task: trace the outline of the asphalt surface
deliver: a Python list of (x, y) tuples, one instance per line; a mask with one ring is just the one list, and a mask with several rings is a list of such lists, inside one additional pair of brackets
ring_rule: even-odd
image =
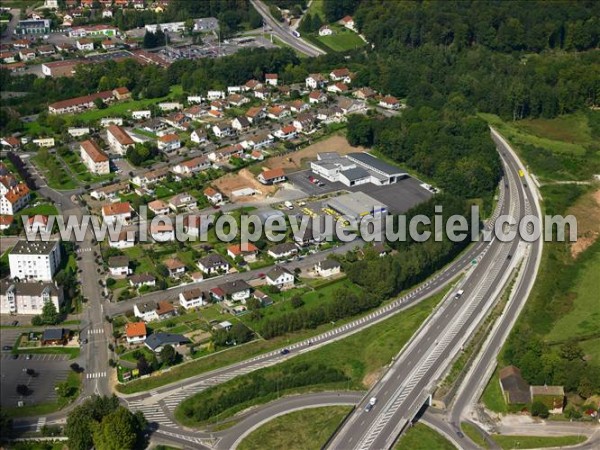
[[(420, 409), (434, 389), (435, 384), (478, 324), (483, 319), (503, 285), (515, 262), (512, 257), (517, 251), (520, 240), (516, 239), (506, 243), (495, 240), (481, 260), (473, 269), (460, 288), (465, 292), (460, 298), (449, 297), (404, 350), (384, 376), (369, 393), (359, 408), (347, 419), (328, 448), (361, 449), (384, 449), (391, 448), (398, 436)], [(501, 214), (509, 214), (518, 219), (528, 212), (528, 203), (532, 204), (529, 194), (523, 187), (517, 173), (519, 168), (517, 164), (502, 146), (502, 142), (497, 142), (506, 165), (506, 177), (509, 187)], [(364, 408), (371, 397), (377, 397), (377, 404), (369, 413)]]
[(264, 21), (272, 30), (275, 35), (284, 42), (299, 52), (309, 56), (317, 56), (325, 54), (326, 52), (308, 43), (302, 39), (294, 36), (289, 28), (274, 19), (270, 14), (268, 6), (263, 2), (259, 0), (251, 0), (252, 4), (258, 13), (262, 16)]

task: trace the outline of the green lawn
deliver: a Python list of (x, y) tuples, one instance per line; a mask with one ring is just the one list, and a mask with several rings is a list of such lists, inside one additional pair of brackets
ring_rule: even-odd
[(183, 91), (180, 85), (173, 85), (170, 92), (166, 97), (150, 99), (130, 100), (116, 103), (104, 109), (99, 110), (97, 109), (90, 110), (74, 116), (64, 115), (65, 119), (69, 122), (76, 118), (78, 120), (85, 122), (90, 122), (97, 121), (103, 118), (108, 117), (128, 115), (135, 110), (146, 109), (152, 105), (175, 98), (181, 95)]
[(600, 302), (598, 298), (600, 288), (600, 245), (594, 245), (589, 251), (594, 252), (588, 255), (584, 254), (576, 277), (573, 281), (572, 293), (573, 299), (572, 308), (557, 320), (547, 338), (552, 341), (562, 341), (572, 338), (600, 333)]
[(36, 206), (31, 206), (19, 211), (17, 215), (20, 216), (26, 215), (29, 216), (33, 216), (39, 214), (50, 216), (54, 215), (54, 216), (58, 215), (58, 209), (52, 204), (44, 203)]
[(64, 354), (69, 355), (69, 359), (76, 359), (80, 353), (80, 349), (77, 347), (45, 347), (41, 348), (26, 348), (16, 349), (14, 353), (23, 354)]
[(587, 437), (583, 436), (562, 436), (558, 437), (538, 436), (519, 436), (497, 435), (491, 435), (492, 439), (499, 444), (502, 449), (526, 449), (550, 447), (556, 447), (576, 445), (585, 441)]
[(592, 339), (581, 342), (580, 344), (585, 354), (586, 358), (590, 363), (600, 367), (600, 338)]
[(44, 175), (50, 187), (55, 189), (64, 190), (69, 190), (77, 188), (78, 184), (74, 181), (54, 155), (49, 154), (47, 159), (43, 159), (36, 156), (32, 158), (32, 159), (35, 164), (41, 171)]
[(291, 450), (320, 450), (352, 408), (347, 406), (332, 406), (330, 407), (313, 408), (297, 411), (275, 418), (254, 431), (243, 440), (237, 448), (240, 450), (286, 449)]
[(499, 383), (498, 372), (497, 368), (485, 389), (481, 399), (486, 407), (491, 410), (500, 413), (507, 413), (508, 409), (501, 390)]
[(598, 149), (597, 139), (588, 125), (591, 115), (600, 115), (596, 110), (588, 112), (562, 116), (552, 119), (531, 119), (514, 122), (505, 122), (495, 115), (480, 113), (479, 115), (498, 130), (522, 155), (535, 174), (543, 180), (586, 180), (591, 178), (593, 174), (600, 173), (600, 153)]
[(479, 432), (476, 427), (468, 423), (464, 422), (461, 424), (461, 428), (465, 435), (467, 435), (475, 444), (481, 448), (485, 449), (489, 448), (488, 444), (483, 437)]
[[(196, 421), (184, 413), (185, 407), (203, 403), (206, 399), (215, 398), (226, 392), (235, 389), (249, 380), (256, 374), (265, 374), (270, 377), (274, 373), (285, 373), (305, 363), (308, 367), (321, 366), (342, 371), (348, 379), (347, 381), (325, 383), (286, 390), (282, 394), (320, 390), (343, 389), (364, 389), (378, 377), (382, 368), (390, 362), (443, 297), (443, 292), (423, 302), (378, 324), (339, 341), (335, 342), (272, 367), (261, 369), (253, 374), (244, 375), (190, 397), (177, 407), (175, 414), (177, 419), (189, 426), (199, 425)], [(264, 395), (258, 393), (251, 400), (236, 405), (219, 413), (221, 419), (231, 416), (241, 410), (254, 405), (267, 402), (276, 397), (271, 393)]]
[(416, 425), (410, 428), (403, 434), (394, 448), (394, 450), (454, 450), (456, 447), (448, 440), (434, 430), (423, 424), (417, 423)]
[(315, 39), (336, 52), (343, 52), (360, 48), (366, 45), (366, 42), (360, 38), (358, 34), (339, 25), (331, 25), (330, 27), (334, 30), (334, 34), (330, 36), (320, 36), (316, 35)]

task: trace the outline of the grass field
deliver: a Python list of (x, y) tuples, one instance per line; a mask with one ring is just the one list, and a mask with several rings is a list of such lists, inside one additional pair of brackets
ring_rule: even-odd
[(366, 42), (361, 39), (358, 34), (339, 25), (331, 25), (331, 27), (334, 31), (335, 34), (328, 36), (320, 36), (316, 35), (315, 39), (336, 52), (344, 52), (346, 51), (360, 48), (366, 45)]
[(499, 413), (507, 413), (508, 409), (505, 401), (499, 384), (498, 368), (494, 373), (485, 389), (481, 399), (486, 407), (492, 411)]
[(47, 215), (47, 216), (54, 215), (58, 215), (58, 209), (52, 204), (45, 203), (35, 206), (31, 206), (19, 211), (17, 215), (20, 216), (26, 215), (31, 216), (38, 214)]
[(492, 435), (492, 439), (503, 449), (527, 449), (551, 447), (558, 447), (574, 445), (585, 441), (587, 437), (581, 436), (562, 436), (558, 437), (536, 436), (519, 436), (497, 435)]
[(417, 423), (416, 425), (410, 428), (402, 435), (394, 449), (395, 450), (454, 450), (456, 447), (449, 441), (434, 430), (423, 424)]
[(76, 115), (65, 115), (65, 119), (69, 122), (76, 118), (78, 121), (89, 122), (97, 121), (106, 117), (129, 115), (131, 111), (142, 109), (146, 109), (150, 106), (179, 96), (183, 93), (182, 89), (180, 85), (173, 85), (168, 95), (160, 98), (148, 99), (132, 100), (116, 103), (104, 109), (99, 110), (97, 109), (90, 110)]
[(239, 450), (285, 449), (292, 450), (318, 450), (323, 446), (352, 408), (347, 406), (333, 406), (331, 407), (314, 408), (292, 412), (292, 413), (277, 417), (254, 431), (244, 439), (238, 447)]
[(581, 342), (580, 344), (585, 354), (586, 359), (591, 363), (597, 366), (600, 366), (600, 338), (595, 338), (597, 339), (592, 339)]
[(483, 449), (489, 448), (488, 444), (483, 437), (479, 432), (476, 427), (468, 423), (465, 422), (461, 423), (461, 428), (465, 435), (466, 435), (479, 447)]
[(547, 338), (552, 341), (563, 341), (572, 338), (600, 333), (600, 302), (598, 298), (600, 290), (600, 245), (596, 244), (583, 254), (578, 268), (577, 276), (573, 281), (571, 296), (574, 296), (571, 309), (557, 320)]
[[(323, 366), (340, 370), (348, 377), (348, 381), (321, 384), (286, 390), (280, 393), (281, 395), (302, 392), (330, 389), (364, 389), (374, 383), (381, 373), (382, 368), (390, 362), (443, 297), (443, 292), (423, 302), (378, 324), (346, 338), (297, 357), (273, 367), (262, 369), (253, 373), (283, 373), (298, 364), (306, 364), (310, 366)], [(204, 402), (205, 398), (217, 397), (222, 393), (235, 388), (250, 378), (253, 374), (239, 377), (193, 396), (184, 401), (188, 406)], [(252, 400), (234, 406), (219, 413), (221, 420), (251, 406), (268, 402), (276, 397), (270, 394), (263, 396), (258, 393)], [(191, 418), (186, 417), (180, 404), (176, 410), (175, 415), (178, 420), (189, 426), (200, 425)]]
[(43, 159), (38, 156), (33, 157), (32, 160), (44, 175), (50, 187), (59, 190), (67, 190), (76, 189), (78, 185), (65, 170), (61, 163), (56, 158), (53, 154), (49, 154), (47, 159)]
[(600, 112), (588, 112), (562, 116), (552, 119), (530, 119), (514, 122), (507, 122), (492, 114), (478, 114), (493, 126), (514, 145), (515, 149), (519, 151), (536, 175), (542, 180), (588, 180), (595, 174), (600, 173), (600, 148), (598, 140), (589, 124), (592, 115), (600, 115)]

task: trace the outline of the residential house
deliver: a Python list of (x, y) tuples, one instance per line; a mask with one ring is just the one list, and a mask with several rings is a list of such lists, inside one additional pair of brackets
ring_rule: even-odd
[(326, 94), (320, 91), (312, 91), (309, 95), (309, 103), (312, 104), (326, 103), (328, 99)]
[(211, 163), (207, 156), (200, 156), (194, 158), (175, 165), (172, 169), (173, 172), (180, 175), (191, 175), (208, 169), (211, 167)]
[(223, 122), (213, 125), (212, 129), (213, 133), (217, 138), (221, 139), (221, 138), (230, 136), (234, 133), (233, 129), (230, 124), (226, 122)]
[(520, 369), (514, 366), (509, 366), (502, 368), (499, 372), (499, 378), (500, 386), (504, 399), (507, 404), (528, 404), (531, 400), (530, 386), (522, 377)]
[(257, 80), (250, 80), (245, 83), (244, 88), (245, 91), (255, 90), (258, 89), (263, 88), (264, 85), (262, 83)]
[(167, 178), (169, 173), (169, 169), (165, 167), (165, 168), (158, 169), (146, 172), (143, 174), (137, 175), (132, 179), (132, 183), (137, 186), (144, 188), (151, 186)]
[(295, 120), (293, 121), (293, 125), (297, 131), (306, 134), (312, 132), (315, 128), (316, 118), (313, 114), (309, 113), (305, 113), (297, 116)]
[(158, 118), (153, 118), (155, 119), (150, 119), (143, 123), (143, 125), (142, 129), (151, 133), (156, 134), (168, 128), (168, 124), (167, 124), (160, 119)]
[(188, 338), (184, 336), (179, 334), (175, 334), (160, 332), (154, 333), (147, 337), (145, 342), (145, 346), (149, 349), (155, 354), (159, 354), (165, 346), (169, 345), (175, 348), (182, 346), (191, 342)]
[(67, 131), (70, 136), (75, 138), (90, 134), (90, 128), (88, 127), (69, 127)]
[(34, 216), (29, 217), (25, 229), (26, 233), (35, 234), (39, 232), (43, 234), (50, 233), (51, 231), (48, 216), (39, 214), (35, 214)]
[(257, 178), (259, 182), (265, 185), (270, 185), (280, 183), (286, 181), (287, 177), (286, 176), (283, 168), (277, 168), (275, 169), (265, 170), (258, 175)]
[(131, 248), (135, 245), (135, 232), (132, 231), (130, 232), (124, 230), (120, 232), (118, 237), (114, 241), (109, 235), (109, 247), (114, 248), (120, 249)]
[(175, 212), (186, 210), (188, 211), (196, 208), (197, 204), (197, 199), (188, 193), (186, 191), (182, 193), (178, 194), (169, 199), (169, 207)]
[(229, 262), (219, 255), (215, 253), (212, 253), (198, 260), (198, 266), (203, 273), (208, 274), (215, 274), (219, 272), (228, 272), (230, 268)]
[(239, 244), (235, 244), (228, 247), (227, 252), (228, 256), (234, 259), (238, 257), (242, 257), (246, 262), (255, 262), (258, 252), (258, 248), (252, 243), (248, 242), (248, 243)]
[(206, 131), (202, 129), (196, 129), (191, 133), (190, 138), (191, 141), (197, 144), (201, 144), (209, 142), (208, 141), (208, 139)]
[(242, 95), (238, 94), (231, 94), (226, 99), (230, 106), (240, 107), (250, 102), (250, 99)]
[(120, 277), (129, 275), (131, 273), (131, 269), (129, 267), (129, 258), (126, 256), (113, 256), (108, 259), (108, 264), (109, 272), (111, 276)]
[(183, 230), (187, 235), (194, 236), (200, 236), (202, 232), (207, 231), (209, 225), (207, 222), (203, 222), (200, 215), (196, 214), (192, 214), (183, 218)]
[(239, 132), (245, 131), (250, 128), (251, 125), (248, 119), (244, 116), (241, 116), (234, 119), (233, 120), (231, 125), (233, 129), (234, 129)]
[(55, 146), (55, 139), (53, 138), (37, 138), (39, 139), (34, 139), (32, 140), (33, 144), (37, 145), (38, 147), (51, 148)]
[[(206, 112), (200, 105), (194, 105), (184, 110), (183, 113), (187, 118), (194, 120), (199, 120), (203, 116), (207, 113)], [(190, 126), (189, 122), (183, 122), (185, 123), (181, 125), (186, 129)]]
[(6, 230), (10, 228), (14, 222), (14, 217), (11, 215), (0, 215), (0, 230), (2, 231)]
[(175, 240), (175, 230), (173, 225), (171, 222), (165, 221), (160, 220), (157, 224), (154, 220), (150, 224), (150, 234), (154, 241), (159, 242), (166, 242)]
[(268, 285), (275, 286), (280, 289), (286, 289), (290, 288), (294, 286), (294, 274), (286, 269), (276, 264), (271, 270), (267, 272), (266, 277), (266, 281)]
[(95, 199), (100, 201), (105, 200), (117, 201), (119, 197), (119, 194), (128, 193), (130, 190), (130, 186), (128, 182), (118, 182), (120, 183), (115, 183), (95, 189), (91, 191), (90, 196)]
[(267, 147), (273, 144), (274, 141), (272, 136), (267, 132), (263, 132), (265, 133), (260, 133), (253, 135), (246, 139), (245, 144), (250, 148), (256, 150)]
[(148, 322), (156, 320), (164, 320), (177, 314), (173, 304), (165, 300), (157, 302), (145, 301), (134, 304), (133, 310), (135, 317), (141, 318), (144, 322)]
[(298, 253), (298, 247), (293, 243), (283, 243), (275, 245), (268, 250), (268, 255), (275, 259), (281, 259), (288, 258)]
[(318, 89), (324, 86), (327, 82), (327, 80), (320, 74), (310, 74), (305, 80), (306, 87), (312, 89)]
[(170, 258), (162, 262), (168, 270), (170, 278), (178, 278), (185, 274), (186, 270), (186, 266), (183, 262), (176, 258)]
[(133, 275), (129, 278), (129, 282), (131, 286), (138, 289), (145, 286), (154, 287), (156, 284), (156, 279), (153, 275), (145, 273), (147, 274), (139, 274)]
[(339, 94), (343, 94), (348, 93), (349, 89), (347, 85), (341, 82), (337, 82), (327, 87), (327, 91), (330, 92)]
[(21, 144), (19, 140), (13, 136), (7, 136), (7, 137), (0, 139), (0, 144), (4, 147), (11, 150), (15, 150), (19, 148), (20, 148)]
[(563, 386), (551, 386), (546, 385), (542, 386), (530, 386), (531, 402), (541, 402), (547, 407), (550, 414), (562, 414), (565, 403), (565, 394)]
[(278, 74), (274, 73), (268, 73), (266, 74), (265, 75), (265, 81), (267, 85), (273, 86), (277, 86), (278, 84)]
[(125, 155), (127, 151), (130, 147), (134, 147), (135, 143), (131, 137), (124, 129), (117, 125), (109, 125), (107, 129), (107, 138), (109, 146), (117, 153), (120, 155)]
[(112, 50), (116, 48), (116, 43), (113, 41), (109, 39), (108, 39), (101, 41), (101, 47), (105, 50)]
[(296, 127), (292, 124), (289, 125), (286, 125), (283, 127), (275, 131), (273, 134), (276, 137), (283, 140), (291, 140), (296, 138), (298, 133)]
[(323, 25), (319, 30), (319, 36), (330, 36), (334, 34), (332, 29), (331, 29), (329, 25)]
[(131, 206), (129, 202), (119, 202), (110, 204), (102, 206), (102, 216), (104, 221), (108, 224), (113, 224), (117, 222), (126, 223), (130, 221), (132, 217), (132, 213)]
[(396, 110), (400, 108), (400, 103), (398, 99), (392, 96), (384, 96), (379, 102), (379, 106), (387, 109)]
[(201, 104), (203, 101), (204, 100), (202, 96), (198, 95), (192, 95), (187, 97), (187, 102), (190, 104)]
[(272, 298), (267, 295), (263, 291), (256, 289), (253, 293), (253, 297), (260, 301), (262, 307), (270, 306), (274, 303)]
[(156, 215), (168, 215), (170, 211), (170, 209), (168, 203), (167, 203), (162, 200), (158, 199), (148, 203), (148, 209), (154, 213)]
[(53, 103), (48, 106), (49, 114), (71, 114), (80, 112), (89, 109), (96, 108), (95, 100), (100, 99), (105, 103), (110, 103), (114, 98), (112, 91), (105, 91), (85, 96), (59, 101)]
[(355, 29), (355, 23), (352, 17), (348, 15), (344, 17), (338, 22), (341, 24), (345, 27), (353, 31), (357, 31)]
[(110, 169), (109, 158), (102, 150), (94, 140), (87, 140), (80, 143), (80, 154), (82, 161), (89, 171), (94, 174), (99, 175), (110, 174)]
[(130, 99), (132, 95), (128, 88), (126, 87), (119, 87), (115, 89), (114, 88), (113, 93), (114, 95), (117, 100), (121, 101)]
[(180, 138), (177, 134), (166, 134), (158, 138), (157, 142), (159, 150), (168, 153), (174, 151), (178, 149), (182, 146)]
[(134, 120), (138, 120), (151, 119), (152, 115), (150, 110), (139, 110), (135, 111), (132, 111), (131, 115)]
[(190, 126), (190, 119), (185, 113), (177, 112), (166, 117), (162, 120), (170, 126), (179, 130), (184, 131)]
[(258, 88), (254, 90), (254, 96), (259, 99), (264, 101), (268, 100), (271, 96), (271, 92), (269, 89), (265, 88)]
[(237, 157), (241, 157), (244, 151), (242, 144), (234, 144), (236, 145), (231, 145), (220, 149), (215, 152), (209, 153), (208, 158), (212, 161), (228, 161), (232, 158)]
[(107, 127), (111, 125), (115, 125), (120, 127), (123, 126), (124, 120), (123, 122), (123, 118), (119, 117), (103, 117), (105, 118), (101, 118), (100, 123), (102, 127)]
[(141, 321), (142, 322), (130, 322), (126, 324), (125, 329), (126, 340), (128, 344), (136, 344), (141, 343), (145, 341), (147, 336), (147, 332), (145, 322)]
[(94, 49), (94, 43), (95, 42), (90, 39), (85, 38), (81, 38), (76, 41), (76, 46), (79, 51), (93, 51)]
[(329, 78), (333, 81), (342, 81), (345, 83), (349, 83), (351, 82), (350, 73), (349, 69), (345, 68), (339, 68), (341, 69), (336, 69), (332, 71), (329, 75)]
[(286, 108), (282, 106), (278, 105), (277, 105), (268, 109), (267, 113), (267, 117), (274, 120), (281, 120), (286, 117), (288, 117), (291, 115), (290, 111)]
[(158, 104), (158, 108), (162, 111), (170, 111), (179, 110), (183, 109), (183, 105), (181, 103), (177, 102), (162, 102)]
[(197, 308), (209, 304), (210, 300), (208, 297), (208, 295), (199, 288), (194, 288), (181, 292), (179, 295), (179, 303), (184, 309), (188, 310), (193, 308)]
[(248, 119), (250, 123), (255, 124), (260, 121), (264, 119), (266, 117), (266, 113), (264, 108), (262, 107), (253, 107), (249, 108), (245, 115)]
[(213, 100), (224, 98), (226, 97), (226, 93), (223, 91), (213, 90), (209, 90), (207, 93), (207, 99), (212, 101)]
[(61, 345), (66, 345), (69, 340), (71, 334), (70, 330), (62, 328), (58, 328), (56, 329), (45, 329), (42, 334), (41, 341), (41, 346), (52, 345), (56, 346)]
[(319, 276), (324, 277), (329, 277), (341, 273), (341, 264), (337, 261), (333, 259), (328, 259), (319, 262), (315, 265), (314, 270)]
[(354, 92), (353, 95), (355, 97), (362, 100), (367, 100), (375, 97), (376, 93), (376, 91), (375, 91), (369, 87), (362, 87)]
[(211, 289), (211, 294), (219, 301), (226, 300), (230, 300), (235, 302), (239, 301), (245, 303), (248, 298), (250, 298), (251, 291), (251, 287), (245, 280), (236, 280), (220, 284), (218, 287)]
[(289, 107), (291, 112), (296, 113), (301, 113), (306, 111), (310, 109), (310, 105), (301, 100), (296, 100), (289, 103)]
[(206, 197), (210, 203), (214, 205), (222, 202), (223, 198), (222, 194), (211, 187), (207, 187), (203, 192)]
[(338, 106), (341, 110), (344, 115), (355, 113), (359, 112), (366, 108), (364, 102), (345, 97), (338, 98)]

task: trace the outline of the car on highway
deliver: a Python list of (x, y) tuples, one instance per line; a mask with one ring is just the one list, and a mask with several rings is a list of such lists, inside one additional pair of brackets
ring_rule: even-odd
[(377, 401), (376, 397), (371, 397), (373, 398), (370, 398), (369, 402), (365, 407), (365, 411), (367, 412), (371, 411), (371, 410), (375, 405)]
[(12, 322), (11, 325), (11, 326), (15, 327), (18, 326), (19, 322), (16, 320)]
[(455, 295), (455, 299), (457, 299), (461, 297), (463, 295), (464, 291), (464, 290), (460, 289), (462, 290), (457, 291), (457, 293)]
[(290, 350), (286, 348), (282, 350), (281, 350), (280, 354), (282, 355), (286, 355), (290, 353)]
[(8, 345), (6, 345), (2, 347), (3, 352), (4, 351), (8, 351), (12, 350), (13, 347)]

